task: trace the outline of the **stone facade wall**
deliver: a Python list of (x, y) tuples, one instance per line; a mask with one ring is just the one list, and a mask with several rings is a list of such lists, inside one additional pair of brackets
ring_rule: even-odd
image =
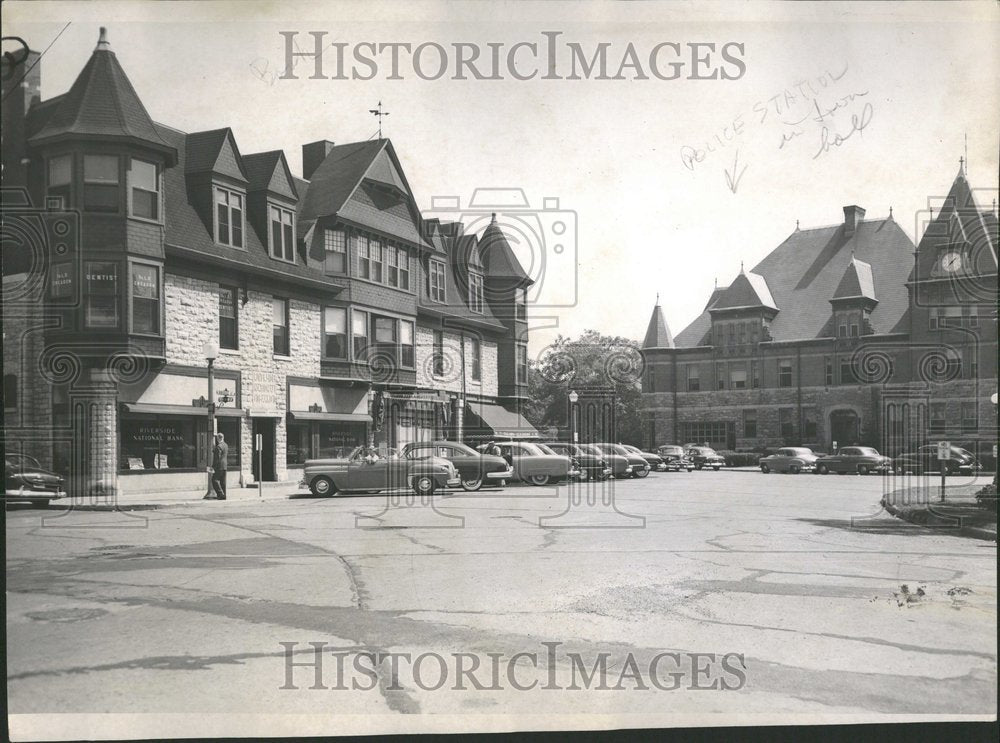
[[(251, 416), (259, 414), (277, 414), (275, 463), (278, 481), (287, 479), (286, 448), (287, 376), (314, 377), (320, 376), (321, 334), (321, 309), (319, 305), (292, 299), (289, 306), (290, 324), (290, 356), (276, 356), (273, 352), (272, 295), (250, 290), (247, 305), (238, 308), (238, 350), (221, 349), (215, 368), (241, 371), (241, 408), (251, 408)], [(165, 282), (166, 354), (168, 363), (203, 367), (206, 363), (201, 349), (206, 341), (219, 341), (218, 283), (167, 273)], [(252, 445), (251, 422), (244, 417), (241, 421), (241, 470), (245, 481), (251, 481)]]

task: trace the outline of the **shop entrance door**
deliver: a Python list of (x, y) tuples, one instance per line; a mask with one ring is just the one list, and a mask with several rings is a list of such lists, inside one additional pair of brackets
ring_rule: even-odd
[[(275, 437), (275, 418), (254, 418), (252, 427), (253, 439), (253, 463), (252, 470), (255, 481), (276, 481), (275, 455), (276, 444)], [(255, 450), (258, 444), (258, 434), (260, 438), (260, 451)]]

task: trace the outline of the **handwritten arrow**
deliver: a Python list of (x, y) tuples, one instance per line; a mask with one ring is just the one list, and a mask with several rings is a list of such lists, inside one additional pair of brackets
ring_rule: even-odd
[(730, 173), (728, 169), (724, 170), (728, 186), (732, 193), (736, 193), (740, 179), (748, 166), (743, 166), (743, 168), (738, 170), (738, 160), (739, 152), (737, 149), (734, 164), (733, 172), (736, 173), (735, 179)]

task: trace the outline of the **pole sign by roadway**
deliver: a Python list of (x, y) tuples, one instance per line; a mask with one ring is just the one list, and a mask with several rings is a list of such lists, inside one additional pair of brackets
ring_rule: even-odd
[(937, 445), (937, 459), (942, 461), (950, 459), (950, 442), (946, 441), (939, 441)]

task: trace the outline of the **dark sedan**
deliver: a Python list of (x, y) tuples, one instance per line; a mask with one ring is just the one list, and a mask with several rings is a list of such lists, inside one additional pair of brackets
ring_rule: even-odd
[(694, 464), (685, 454), (684, 448), (678, 445), (662, 445), (656, 449), (658, 454), (663, 460), (667, 471), (684, 471), (691, 472), (694, 468)]
[(611, 476), (612, 469), (606, 459), (598, 453), (588, 452), (578, 445), (564, 442), (545, 442), (544, 446), (557, 454), (569, 457), (578, 463), (581, 474), (581, 480), (604, 480)]
[(609, 443), (596, 443), (592, 445), (606, 455), (615, 455), (626, 458), (631, 468), (631, 477), (636, 478), (643, 478), (647, 476), (651, 469), (647, 461), (641, 456), (633, 453), (624, 448), (622, 445)]
[(623, 448), (632, 453), (642, 457), (649, 464), (651, 471), (666, 471), (666, 467), (665, 462), (662, 457), (655, 453), (643, 451), (632, 445), (626, 445), (622, 444)]
[(725, 459), (712, 448), (701, 446), (694, 446), (687, 449), (685, 453), (688, 458), (692, 461), (695, 469), (700, 470), (706, 468), (710, 468), (716, 471), (720, 470), (725, 463)]
[(503, 457), (479, 453), (464, 443), (442, 440), (405, 444), (399, 455), (405, 459), (416, 460), (436, 457), (450, 461), (458, 471), (461, 479), (461, 486), (464, 490), (472, 492), (477, 491), (486, 483), (499, 484), (504, 481), (513, 479), (514, 471)]
[[(904, 453), (894, 459), (893, 465), (897, 473), (911, 472), (917, 474), (928, 472), (938, 474), (941, 470), (941, 462), (938, 458), (938, 448), (936, 444), (921, 446), (916, 452)], [(949, 458), (945, 462), (946, 475), (967, 474), (972, 474), (981, 470), (982, 466), (971, 452), (958, 446), (950, 446)]]
[(576, 447), (581, 451), (596, 457), (603, 458), (611, 470), (611, 477), (618, 479), (629, 477), (632, 475), (632, 465), (628, 457), (613, 453), (603, 451), (594, 444), (577, 444)]
[(873, 473), (891, 472), (893, 468), (891, 459), (882, 455), (874, 448), (868, 447), (853, 446), (840, 448), (835, 455), (820, 456), (815, 463), (815, 474), (826, 474), (831, 471), (839, 474), (856, 473), (862, 475)]
[(5, 453), (5, 499), (10, 502), (29, 502), (35, 506), (44, 508), (52, 500), (66, 497), (63, 478), (57, 474), (43, 468), (37, 460), (30, 456), (17, 453)]

